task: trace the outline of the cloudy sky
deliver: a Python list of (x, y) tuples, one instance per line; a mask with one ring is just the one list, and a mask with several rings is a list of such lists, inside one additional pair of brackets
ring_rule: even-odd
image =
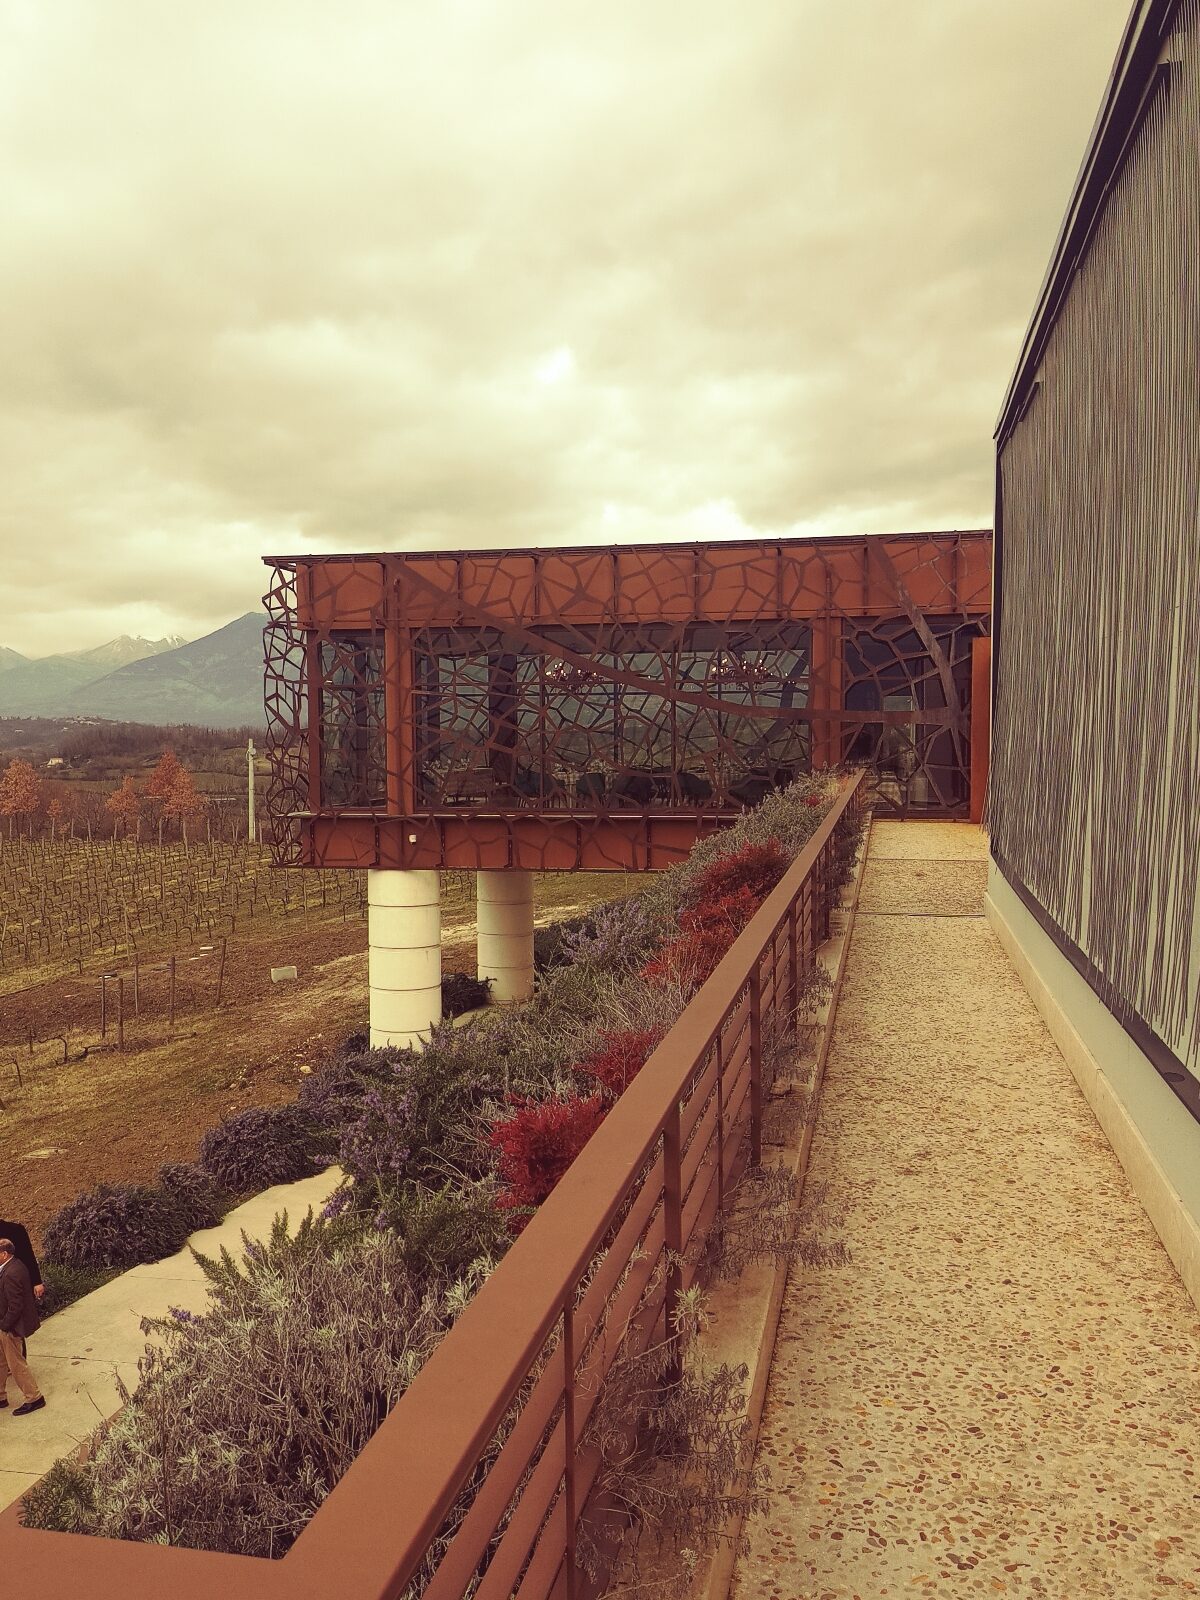
[(0, 643), (32, 654), (93, 645), (121, 632), (198, 635), (253, 607), (264, 586), (262, 553), (978, 526), (990, 521), (991, 431), (1118, 42), (1130, 0), (510, 0), (189, 0), (0, 0)]

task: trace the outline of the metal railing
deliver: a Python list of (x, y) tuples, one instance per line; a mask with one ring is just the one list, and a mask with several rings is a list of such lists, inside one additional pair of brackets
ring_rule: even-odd
[(457, 1600), (474, 1585), (475, 1600), (583, 1595), (587, 1584), (576, 1564), (577, 1528), (602, 1463), (586, 1432), (604, 1377), (622, 1346), (671, 1336), (673, 1302), (695, 1277), (697, 1255), (746, 1161), (758, 1162), (762, 1141), (764, 1036), (791, 1016), (819, 945), (828, 937), (845, 819), (865, 804), (862, 773), (845, 779), (821, 826), (673, 1026), (546, 1201), (428, 1360), (405, 1394), (284, 1557), (278, 1561), (22, 1529), (13, 1506), (0, 1520), (0, 1559), (33, 1590), (55, 1595), (86, 1591), (95, 1600), (152, 1600), (220, 1595), (223, 1600), (399, 1600), (419, 1573), (427, 1600)]

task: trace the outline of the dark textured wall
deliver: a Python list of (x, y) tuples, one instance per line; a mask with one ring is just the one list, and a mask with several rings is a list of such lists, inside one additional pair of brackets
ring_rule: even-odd
[(1200, 0), (1183, 0), (1164, 54), (1170, 62), (1144, 112), (1043, 353), (1032, 402), (1001, 447), (998, 579), (998, 656), (989, 812), (994, 854), (1007, 877), (1026, 890), (1092, 967), (1092, 983), (1122, 1019), (1142, 1024), (1194, 1075), (1200, 1076), (1200, 553)]

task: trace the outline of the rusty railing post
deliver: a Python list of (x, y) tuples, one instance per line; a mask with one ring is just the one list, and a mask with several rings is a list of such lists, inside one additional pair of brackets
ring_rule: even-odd
[(751, 1165), (761, 1165), (762, 1097), (761, 977), (759, 963), (756, 959), (750, 971), (749, 987), (750, 1025), (750, 1109)]
[(576, 1492), (575, 1366), (573, 1294), (568, 1294), (563, 1303), (562, 1326), (564, 1421), (564, 1481), (565, 1533), (564, 1561), (566, 1600), (575, 1600), (577, 1583), (576, 1555), (577, 1547), (576, 1527), (579, 1511)]
[(793, 899), (788, 914), (788, 954), (789, 968), (788, 1013), (792, 1020), (793, 1028), (798, 1030), (799, 960), (797, 914), (797, 901)]
[(724, 1051), (723, 1032), (718, 1032), (715, 1043), (717, 1115), (716, 1124), (717, 1168), (716, 1178), (717, 1188), (717, 1207), (719, 1215), (723, 1215), (725, 1206), (724, 1179), (725, 1121), (724, 1112)]
[(664, 1183), (664, 1247), (673, 1257), (667, 1268), (664, 1314), (665, 1337), (674, 1350), (666, 1371), (665, 1382), (676, 1383), (682, 1374), (676, 1318), (682, 1287), (680, 1260), (683, 1251), (682, 1220), (681, 1127), (679, 1104), (676, 1098), (663, 1130)]
[(175, 1019), (176, 997), (176, 958), (173, 953), (168, 960), (169, 987), (168, 1008), (168, 1021), (169, 1029), (173, 1029)]
[(100, 982), (100, 1036), (102, 1040), (106, 1039), (107, 1033), (107, 975), (101, 975)]
[(125, 1047), (124, 1032), (124, 1003), (125, 981), (123, 976), (117, 976), (117, 1032), (118, 1050), (123, 1052)]

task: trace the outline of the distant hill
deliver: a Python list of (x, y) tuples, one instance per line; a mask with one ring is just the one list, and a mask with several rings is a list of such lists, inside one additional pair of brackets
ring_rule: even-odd
[(0, 673), (0, 716), (51, 716), (62, 711), (71, 692), (103, 675), (108, 670), (104, 666), (64, 656), (51, 656), (24, 662)]
[(107, 643), (89, 650), (62, 653), (69, 659), (94, 664), (102, 674), (134, 662), (179, 648), (189, 642), (179, 634), (154, 641), (148, 640), (141, 636), (123, 635)]
[[(263, 613), (251, 612), (202, 638), (132, 662), (87, 683), (71, 687), (58, 707), (64, 714), (101, 716), (113, 720), (160, 724), (171, 723), (220, 727), (264, 725), (263, 662)], [(9, 673), (0, 674), (0, 706)]]
[(183, 641), (177, 637), (154, 641), (124, 635), (98, 647), (82, 651), (59, 653), (31, 661), (14, 651), (0, 650), (0, 715), (55, 715), (64, 710), (68, 696), (75, 690), (112, 672), (114, 668), (177, 648)]

